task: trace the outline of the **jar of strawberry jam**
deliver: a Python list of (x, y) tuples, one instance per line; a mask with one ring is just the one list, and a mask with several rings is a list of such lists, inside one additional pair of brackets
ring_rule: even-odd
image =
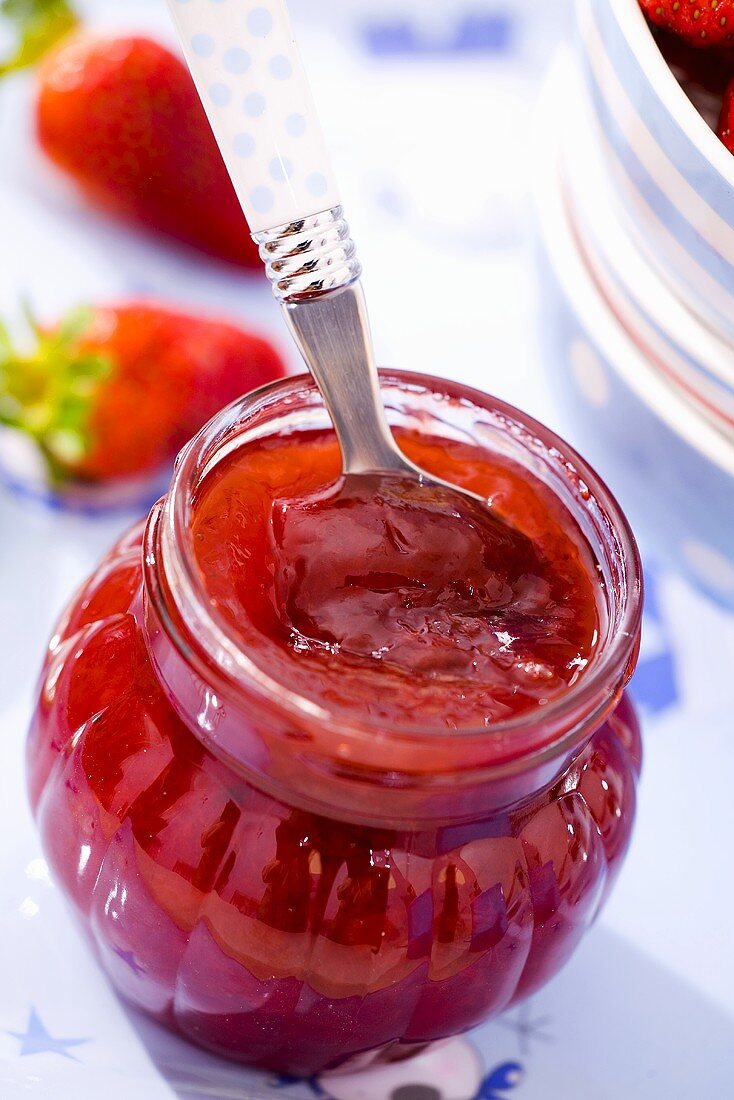
[(109, 555), (69, 606), (50, 644), (28, 746), (30, 793), (49, 863), (95, 946), (101, 964), (123, 997), (208, 1049), (260, 1066), (304, 1075), (401, 1045), (401, 1052), (471, 1027), (536, 990), (564, 964), (596, 916), (618, 872), (632, 829), (641, 750), (637, 722), (624, 692), (639, 650), (641, 569), (629, 526), (600, 479), (560, 439), (513, 408), (456, 384), (410, 373), (381, 376), (389, 418), (403, 449), (426, 469), (486, 497), (491, 506), (485, 531), (431, 504), (388, 500), (378, 480), (372, 494), (329, 496), (341, 473), (338, 448), (316, 389), (302, 376), (259, 390), (219, 415), (181, 454), (168, 496)]

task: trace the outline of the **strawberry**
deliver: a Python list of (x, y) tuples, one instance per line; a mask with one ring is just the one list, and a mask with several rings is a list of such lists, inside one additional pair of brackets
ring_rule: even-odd
[(36, 120), (38, 137), (43, 150), (95, 205), (142, 227), (162, 233), (231, 263), (260, 268), (258, 253), (188, 69), (176, 55), (147, 37), (96, 35), (77, 29), (66, 0), (0, 0), (0, 11), (15, 18), (23, 29), (17, 55), (3, 67), (6, 71), (36, 61), (56, 38), (61, 38), (44, 57), (39, 72)]
[(734, 153), (734, 79), (731, 80), (725, 92), (717, 129), (718, 136), (730, 152)]
[(57, 484), (73, 478), (93, 482), (157, 471), (216, 411), (242, 394), (284, 374), (282, 361), (270, 343), (229, 323), (192, 316), (142, 301), (116, 306), (97, 306), (77, 311), (50, 330), (33, 325), (35, 347), (30, 354), (16, 354), (6, 331), (0, 328), (0, 423), (25, 432), (35, 440)]
[(653, 24), (673, 32), (694, 45), (703, 47), (725, 45), (734, 42), (734, 0), (639, 0), (642, 10)]

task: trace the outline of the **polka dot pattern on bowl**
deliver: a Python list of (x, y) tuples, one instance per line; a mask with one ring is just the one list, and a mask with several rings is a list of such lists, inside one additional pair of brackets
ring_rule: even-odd
[(339, 205), (339, 196), (309, 88), (293, 37), (284, 0), (167, 0), (180, 35), (184, 52), (252, 231), (259, 232)]

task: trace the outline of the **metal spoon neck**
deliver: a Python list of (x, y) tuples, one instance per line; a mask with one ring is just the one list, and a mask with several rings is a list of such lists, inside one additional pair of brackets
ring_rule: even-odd
[(390, 429), (382, 400), (364, 293), (359, 279), (362, 269), (340, 206), (312, 217), (255, 235), (274, 293), (280, 304), (290, 331), (321, 392), (341, 446), (344, 474), (397, 473), (416, 477), (416, 471), (397, 446)]

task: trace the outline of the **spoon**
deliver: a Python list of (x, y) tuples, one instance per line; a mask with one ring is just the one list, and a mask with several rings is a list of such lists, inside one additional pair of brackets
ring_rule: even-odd
[(481, 506), (485, 524), (490, 514), (487, 500), (425, 472), (402, 452), (391, 432), (382, 400), (357, 255), (343, 211), (318, 117), (292, 31), (285, 0), (168, 0), (187, 60), (213, 130), (290, 331), (319, 388), (336, 433), (343, 458), (343, 492), (360, 495), (375, 483), (404, 502), (413, 487), (431, 497), (431, 506), (460, 516)]

